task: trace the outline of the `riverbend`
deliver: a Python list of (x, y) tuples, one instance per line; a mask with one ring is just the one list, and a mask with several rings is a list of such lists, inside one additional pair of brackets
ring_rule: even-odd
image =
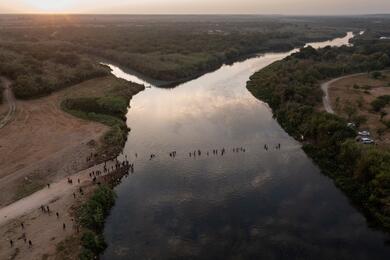
[[(126, 178), (116, 189), (118, 199), (106, 223), (104, 234), (109, 246), (102, 258), (109, 259), (363, 259), (386, 259), (390, 253), (390, 248), (385, 245), (386, 235), (367, 226), (365, 218), (349, 202), (343, 193), (337, 189), (331, 180), (321, 174), (319, 169), (303, 152), (300, 144), (288, 135), (273, 118), (272, 112), (266, 104), (255, 99), (245, 88), (246, 82), (253, 73), (297, 50), (284, 53), (269, 53), (227, 66), (172, 89), (159, 89), (148, 83), (142, 82), (151, 86), (132, 99), (127, 117), (128, 124), (131, 130), (123, 153), (135, 163), (135, 173)], [(347, 45), (353, 34), (349, 32), (346, 37), (323, 43), (313, 43), (315, 47)], [(135, 77), (111, 66), (115, 76), (131, 80)]]

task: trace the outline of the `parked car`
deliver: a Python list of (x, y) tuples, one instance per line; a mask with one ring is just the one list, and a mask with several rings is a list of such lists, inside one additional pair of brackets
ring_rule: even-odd
[(369, 138), (362, 138), (361, 141), (363, 144), (374, 144), (375, 142), (375, 141)]
[(365, 137), (370, 136), (370, 132), (366, 131), (360, 131), (359, 130), (358, 135)]

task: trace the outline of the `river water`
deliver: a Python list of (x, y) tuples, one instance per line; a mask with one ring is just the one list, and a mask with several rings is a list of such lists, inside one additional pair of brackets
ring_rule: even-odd
[[(390, 254), (385, 235), (368, 227), (364, 217), (350, 204), (348, 200), (303, 152), (300, 145), (285, 132), (272, 117), (272, 112), (266, 104), (254, 98), (246, 89), (246, 82), (252, 74), (293, 52), (281, 53), (270, 53), (225, 66), (215, 71), (171, 89), (161, 89), (111, 65), (115, 76), (151, 86), (133, 98), (127, 119), (131, 131), (123, 153), (135, 164), (135, 173), (124, 179), (116, 189), (118, 199), (106, 223), (104, 235), (109, 245), (102, 258), (107, 260), (118, 259), (366, 259), (386, 259)], [(313, 47), (338, 46), (348, 43), (353, 34), (349, 32), (346, 37), (323, 43), (312, 43)], [(169, 156), (172, 150), (177, 152), (175, 159)], [(218, 155), (213, 155), (212, 149), (219, 149)], [(156, 154), (155, 158), (150, 161), (150, 154)], [(263, 148), (266, 143), (270, 147), (268, 151)], [(196, 157), (188, 154), (196, 150)], [(282, 149), (274, 149), (280, 143)], [(238, 152), (233, 152), (233, 148), (240, 148)], [(226, 152), (221, 156), (223, 147)]]

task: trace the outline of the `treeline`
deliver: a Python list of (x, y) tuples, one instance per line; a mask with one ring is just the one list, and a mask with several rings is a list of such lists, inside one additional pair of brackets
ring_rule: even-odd
[(248, 83), (247, 87), (254, 96), (268, 103), (273, 110), (275, 116), (285, 130), (298, 140), (303, 141), (304, 149), (320, 166), (324, 173), (332, 177), (337, 185), (343, 189), (375, 222), (390, 231), (390, 153), (388, 149), (384, 149), (373, 146), (365, 146), (355, 141), (356, 134), (355, 130), (347, 126), (347, 122), (338, 116), (319, 111), (318, 107), (322, 105), (322, 92), (320, 88), (320, 81), (352, 73), (380, 70), (390, 66), (390, 43), (372, 40), (369, 45), (358, 41), (354, 47), (326, 48), (318, 50), (309, 47), (303, 49), (299, 52), (269, 66), (253, 75)]
[[(104, 59), (143, 74), (154, 79), (170, 82), (183, 81), (200, 75), (206, 72), (216, 69), (225, 63), (229, 63), (245, 56), (261, 52), (290, 50), (295, 47), (302, 46), (308, 41), (313, 41), (329, 39), (345, 34), (346, 29), (335, 26), (327, 26), (329, 22), (318, 21), (314, 18), (287, 19), (264, 17), (238, 17), (232, 16), (220, 17), (206, 16), (201, 18), (197, 17), (147, 17), (139, 16), (135, 17), (121, 16), (116, 17), (104, 16), (66, 17), (33, 17), (25, 16), (24, 19), (10, 20), (10, 25), (1, 29), (0, 47), (4, 45), (4, 49), (19, 53), (26, 57), (31, 56), (39, 62), (49, 61), (44, 70), (45, 74), (53, 74), (53, 81), (46, 85), (42, 84), (48, 78), (35, 70), (42, 67), (33, 65), (28, 68), (29, 73), (27, 78), (22, 78), (16, 87), (21, 96), (28, 96), (48, 92), (66, 85), (65, 81), (73, 82), (78, 80), (81, 75), (77, 75), (76, 71), (87, 71), (82, 65), (76, 70), (57, 75), (52, 68), (59, 64), (60, 70), (75, 68), (81, 60), (88, 64), (86, 54), (100, 59)], [(29, 82), (33, 93), (24, 93), (22, 86)], [(17, 64), (31, 63), (21, 59), (14, 62)], [(16, 71), (23, 72), (22, 68), (17, 68)], [(90, 75), (83, 76), (93, 76), (93, 68)]]
[(347, 30), (359, 31), (361, 28), (372, 27), (383, 29), (387, 28), (390, 20), (386, 18), (349, 17), (345, 18), (339, 17), (282, 17), (260, 16), (98, 16), (38, 16), (21, 15), (0, 17), (3, 25), (0, 29), (0, 74), (4, 74), (14, 81), (13, 86), (17, 97), (22, 98), (37, 97), (76, 83), (109, 73), (97, 64), (96, 60), (105, 60), (136, 71), (154, 79), (160, 80), (166, 83), (179, 82), (190, 79), (217, 68), (223, 64), (235, 61), (248, 55), (272, 51), (283, 51), (302, 46), (307, 42), (325, 40), (344, 35)]
[(9, 78), (13, 81), (12, 87), (16, 98), (26, 99), (46, 95), (58, 90), (81, 82), (89, 79), (101, 76), (108, 75), (109, 71), (85, 56), (76, 53), (64, 44), (12, 43), (0, 42), (0, 74)]
[[(315, 40), (319, 38), (330, 39), (337, 36), (342, 36), (343, 33), (335, 29), (322, 31), (323, 35), (316, 35), (310, 38), (310, 28), (306, 33), (303, 27), (296, 27), (288, 29), (288, 25), (276, 23), (273, 25), (257, 23), (258, 27), (252, 31), (247, 31), (246, 25), (237, 24), (236, 27), (243, 26), (242, 31), (221, 25), (216, 28), (212, 25), (209, 29), (200, 23), (201, 31), (195, 23), (190, 25), (161, 26), (157, 25), (138, 28), (119, 27), (99, 28), (66, 28), (64, 33), (58, 34), (58, 38), (78, 44), (88, 53), (105, 59), (136, 71), (154, 79), (171, 82), (188, 79), (218, 68), (223, 64), (231, 62), (245, 56), (268, 51), (286, 51), (298, 46), (303, 46), (308, 39)], [(106, 37), (99, 37), (103, 31)]]

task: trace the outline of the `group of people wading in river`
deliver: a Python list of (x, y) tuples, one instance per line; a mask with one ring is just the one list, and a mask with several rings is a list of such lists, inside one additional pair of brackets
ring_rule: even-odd
[[(210, 151), (203, 152), (200, 150), (195, 150), (188, 153), (188, 156), (191, 157), (195, 158), (196, 157), (200, 157), (202, 154), (206, 154), (206, 156), (215, 155), (220, 155), (222, 156), (228, 151), (224, 148), (220, 149), (214, 149)], [(246, 148), (242, 147), (236, 147), (238, 148), (233, 148), (232, 151), (234, 153), (240, 153), (240, 152), (244, 153), (246, 152)], [(172, 158), (176, 158), (177, 154), (177, 151), (173, 151), (169, 153), (169, 156)], [(281, 145), (280, 143), (275, 146), (276, 151), (281, 149)], [(156, 158), (156, 154), (150, 154), (149, 160)], [(268, 151), (269, 149), (268, 143), (264, 145), (264, 150)], [(136, 152), (135, 157), (139, 156), (138, 155)]]
[[(194, 158), (202, 156), (202, 154), (206, 154), (206, 156), (214, 155), (219, 155), (223, 156), (226, 152), (227, 154), (227, 149), (223, 148), (221, 149), (212, 149), (210, 153), (210, 151), (203, 152), (200, 150), (195, 150), (188, 153), (188, 156)], [(237, 148), (233, 148), (232, 151), (234, 153), (244, 153), (246, 152), (246, 148), (242, 147), (235, 147)], [(177, 154), (177, 151), (173, 151), (169, 153), (169, 156), (172, 158), (176, 158)], [(276, 151), (281, 149), (281, 145), (280, 143), (275, 146)], [(156, 154), (151, 154), (149, 158), (149, 160), (156, 158)], [(264, 145), (264, 150), (268, 151), (269, 149), (268, 143)], [(137, 158), (137, 153), (136, 156)]]
[[(281, 149), (281, 145), (279, 142), (279, 144), (275, 146), (276, 151), (277, 150), (280, 150)], [(267, 144), (264, 145), (264, 150), (268, 151), (269, 148)]]
[[(218, 155), (220, 154), (222, 156), (228, 151), (224, 148), (220, 149), (213, 149), (212, 151), (212, 155)], [(202, 155), (202, 151), (200, 150), (196, 150), (194, 151), (189, 153), (189, 157), (194, 157), (194, 158), (198, 156), (198, 157)], [(246, 152), (246, 149), (242, 147), (238, 147), (240, 148), (234, 148), (232, 149), (233, 153)], [(211, 153), (208, 151), (205, 152), (206, 156), (210, 156)]]

